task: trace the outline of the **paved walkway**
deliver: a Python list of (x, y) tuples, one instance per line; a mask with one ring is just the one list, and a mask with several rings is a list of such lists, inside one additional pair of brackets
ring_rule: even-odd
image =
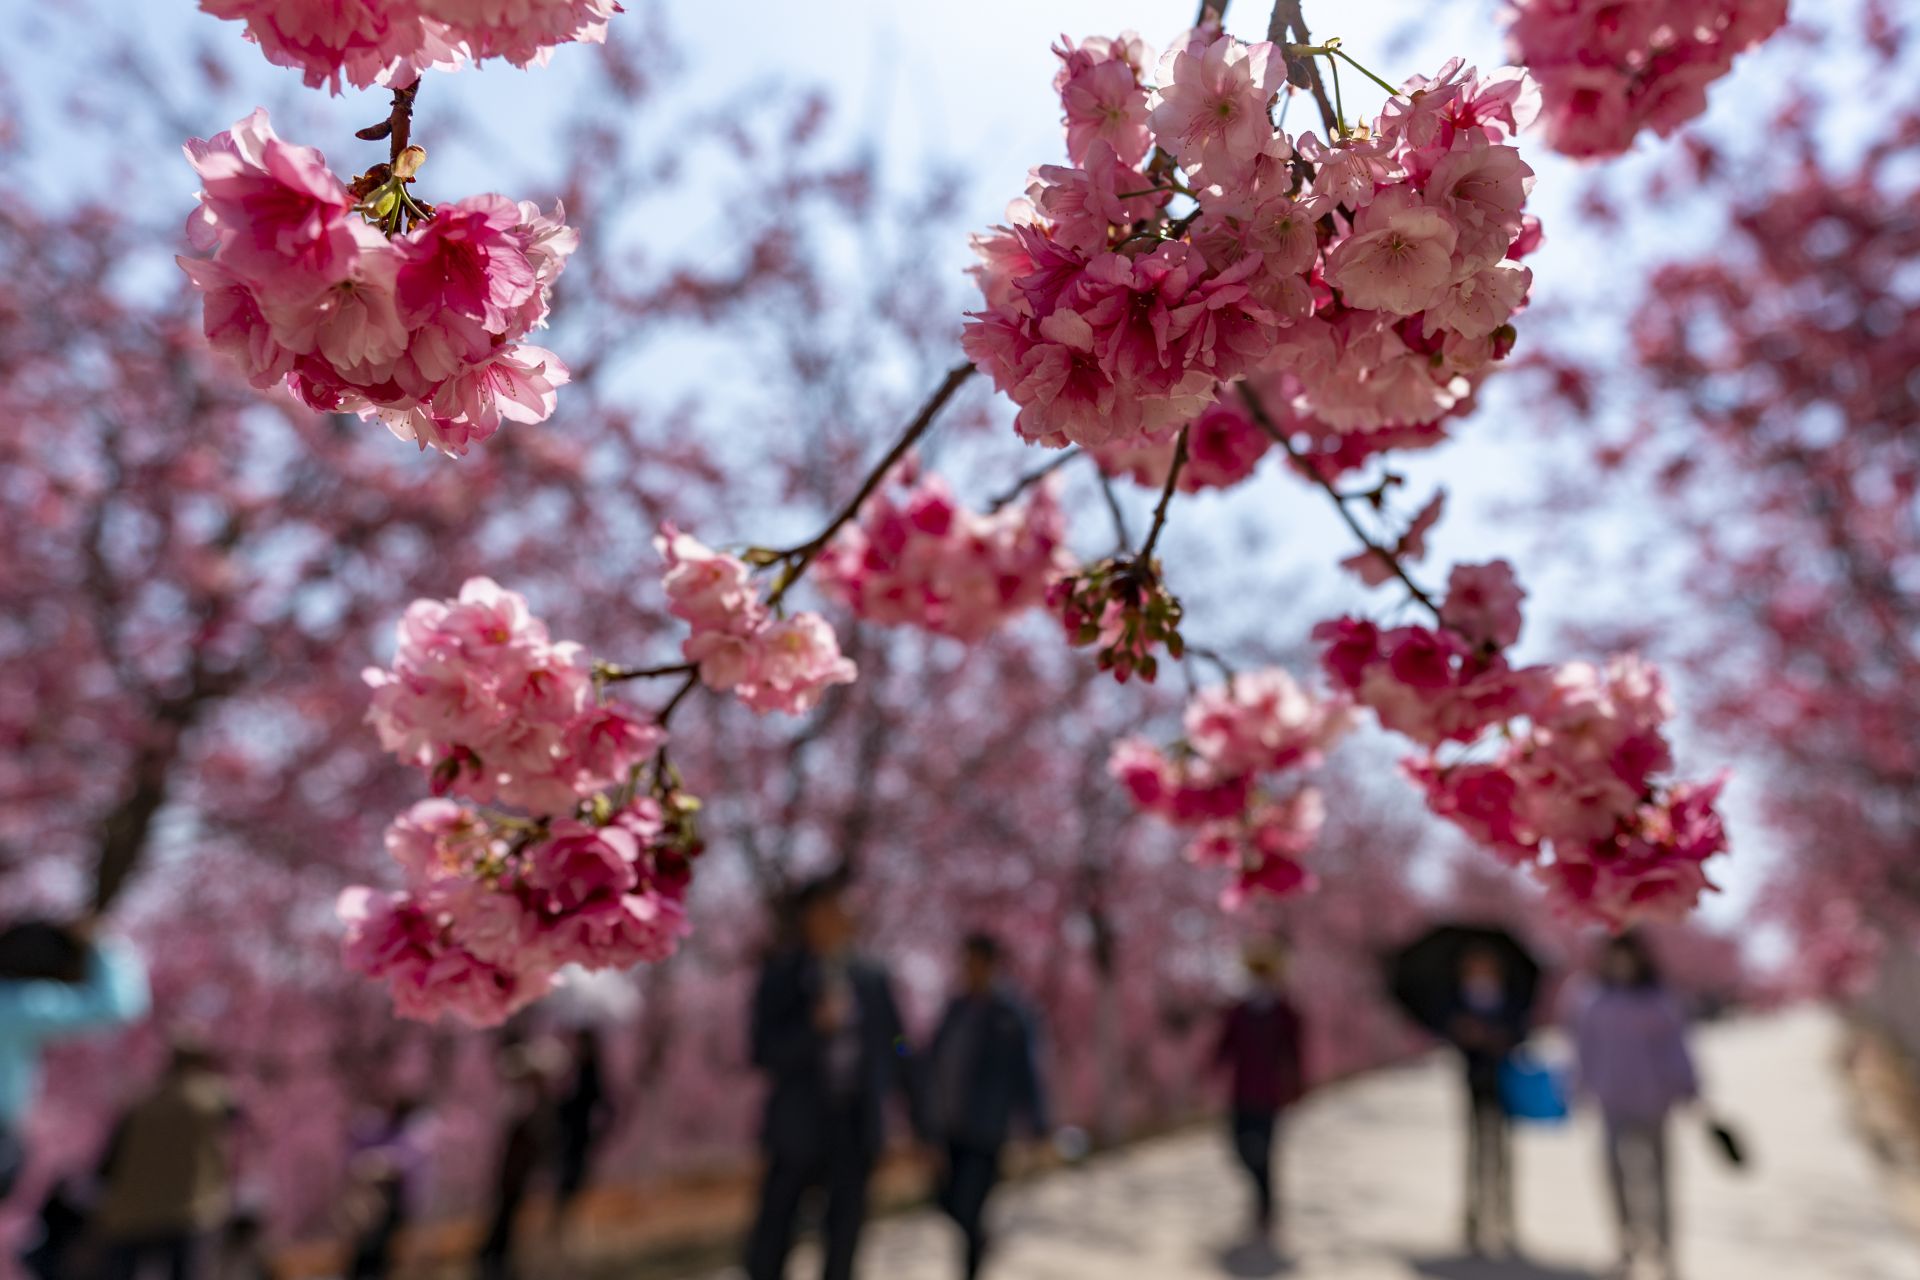
[[(1245, 1204), (1221, 1138), (1196, 1133), (1155, 1140), (1121, 1155), (1004, 1190), (996, 1206), (1001, 1244), (989, 1280), (1191, 1280), (1288, 1275), (1316, 1280), (1597, 1280), (1613, 1257), (1595, 1129), (1587, 1116), (1564, 1128), (1522, 1130), (1516, 1156), (1525, 1262), (1480, 1262), (1458, 1255), (1458, 1086), (1445, 1060), (1434, 1058), (1326, 1092), (1296, 1113), (1284, 1159), (1295, 1255), (1285, 1263), (1261, 1248), (1236, 1243)], [(1745, 1173), (1729, 1172), (1690, 1123), (1675, 1135), (1682, 1274), (1688, 1280), (1920, 1280), (1920, 1242), (1901, 1228), (1868, 1153), (1855, 1136), (1834, 1064), (1840, 1029), (1826, 1013), (1804, 1011), (1712, 1029), (1702, 1036), (1703, 1068), (1719, 1109), (1738, 1122), (1754, 1159)], [(951, 1280), (955, 1246), (948, 1225), (928, 1212), (878, 1223), (862, 1251), (863, 1280)], [(795, 1261), (796, 1280), (812, 1280), (818, 1264), (810, 1249)]]

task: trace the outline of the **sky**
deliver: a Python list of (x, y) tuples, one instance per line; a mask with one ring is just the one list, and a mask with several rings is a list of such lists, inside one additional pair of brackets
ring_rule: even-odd
[[(750, 0), (667, 0), (663, 12), (685, 64), (687, 92), (708, 100), (774, 83), (823, 85), (832, 93), (848, 142), (873, 141), (903, 190), (935, 165), (965, 174), (962, 205), (970, 227), (996, 223), (1033, 166), (1062, 158), (1050, 47), (1063, 33), (1076, 38), (1130, 26), (1161, 49), (1193, 19), (1192, 0), (975, 0), (966, 4), (900, 4), (895, 0), (815, 0), (803, 5)], [(1538, 497), (1549, 459), (1566, 460), (1565, 445), (1543, 440), (1524, 400), (1502, 393), (1495, 390), (1450, 446), (1405, 460), (1410, 512), (1437, 485), (1449, 490), (1449, 507), (1426, 572), (1436, 580), (1450, 561), (1509, 557), (1533, 593), (1523, 658), (1569, 658), (1559, 626), (1619, 597), (1593, 588), (1582, 559), (1513, 511)], [(348, 154), (350, 130), (385, 115), (384, 94), (349, 94), (338, 101), (300, 90), (296, 74), (247, 56), (237, 26), (195, 12), (187, 0), (81, 0), (53, 15), (36, 6), (28, 21), (53, 23), (55, 46), (87, 41), (100, 28), (131, 30), (183, 65), (203, 46), (227, 52), (239, 78), (211, 103), (191, 76), (157, 90), (204, 135), (218, 131), (259, 102), (270, 102), (283, 135), (321, 141), (330, 153)], [(555, 102), (594, 50), (560, 49), (549, 68), (526, 75), (501, 66), (434, 79), (422, 100), (423, 128), (461, 122), (433, 162), (451, 185), (490, 190), (486, 174), (508, 162), (516, 174), (554, 171), (553, 150), (566, 144)], [(1318, 38), (1340, 35), (1347, 50), (1390, 82), (1433, 71), (1451, 54), (1486, 68), (1503, 62), (1499, 0), (1306, 0), (1306, 15)], [(1346, 535), (1311, 491), (1273, 467), (1242, 493), (1190, 503), (1187, 530), (1259, 520), (1280, 529), (1275, 544), (1317, 582), (1314, 596), (1271, 608), (1273, 626), (1297, 633), (1335, 608), (1369, 606), (1357, 588), (1339, 581), (1331, 561), (1350, 551)], [(1538, 177), (1530, 208), (1546, 221), (1548, 244), (1534, 259), (1536, 305), (1568, 309), (1620, 295), (1621, 250), (1575, 233), (1569, 214), (1596, 172), (1522, 143)], [(69, 150), (52, 77), (63, 73), (58, 60), (5, 67), (50, 184), (96, 184), (111, 160)], [(1749, 899), (1767, 854), (1747, 797), (1735, 792), (1736, 853), (1722, 876), (1729, 892), (1708, 909), (1708, 919), (1727, 919)], [(1618, 556), (1640, 533), (1629, 508), (1568, 532)], [(1727, 119), (1766, 74), (1764, 51), (1716, 89), (1709, 124)], [(1649, 254), (1699, 244), (1710, 228), (1676, 215)], [(136, 198), (185, 211), (195, 183), (183, 163), (171, 189), (146, 188)], [(1264, 35), (1266, 6), (1235, 0), (1227, 25), (1249, 39)], [(1372, 115), (1383, 94), (1354, 75), (1346, 88), (1350, 115)], [(1624, 176), (1659, 160), (1662, 146), (1644, 138), (1637, 154), (1606, 174)], [(1706, 773), (1717, 763), (1682, 733), (1684, 771)], [(1166, 547), (1170, 564), (1198, 545), (1175, 525)], [(970, 261), (958, 235), (948, 254), (956, 274)], [(1665, 590), (1658, 564), (1632, 589)], [(1620, 335), (1596, 327), (1592, 340), (1605, 351)]]

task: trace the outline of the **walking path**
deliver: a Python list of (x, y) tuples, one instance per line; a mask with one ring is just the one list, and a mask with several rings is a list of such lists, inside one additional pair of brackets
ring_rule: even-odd
[[(1557, 1128), (1523, 1128), (1517, 1142), (1518, 1215), (1526, 1261), (1483, 1262), (1459, 1256), (1460, 1100), (1451, 1062), (1437, 1056), (1324, 1092), (1295, 1113), (1286, 1141), (1285, 1176), (1293, 1257), (1284, 1263), (1263, 1248), (1238, 1243), (1246, 1204), (1221, 1135), (1193, 1132), (1144, 1143), (1122, 1154), (1003, 1189), (995, 1206), (1000, 1248), (988, 1271), (992, 1280), (1189, 1280), (1286, 1275), (1311, 1280), (1598, 1280), (1614, 1256), (1596, 1133), (1591, 1116)], [(1710, 1029), (1700, 1036), (1701, 1063), (1717, 1108), (1739, 1126), (1751, 1150), (1751, 1166), (1738, 1174), (1721, 1163), (1691, 1121), (1679, 1124), (1674, 1145), (1682, 1275), (1690, 1280), (1920, 1280), (1920, 1243), (1900, 1224), (1870, 1156), (1855, 1134), (1836, 1062), (1841, 1028), (1829, 1013), (1802, 1011)], [(928, 1211), (877, 1223), (862, 1250), (865, 1280), (952, 1280), (956, 1246), (948, 1225)], [(818, 1257), (808, 1248), (796, 1261), (793, 1276), (812, 1280)]]

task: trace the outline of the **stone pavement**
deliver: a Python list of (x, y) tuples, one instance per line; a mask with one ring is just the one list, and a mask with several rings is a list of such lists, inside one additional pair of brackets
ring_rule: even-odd
[[(1517, 1140), (1518, 1211), (1524, 1261), (1483, 1261), (1461, 1256), (1459, 1241), (1460, 1102), (1451, 1062), (1435, 1056), (1324, 1091), (1294, 1113), (1284, 1155), (1292, 1256), (1284, 1260), (1241, 1239), (1245, 1201), (1221, 1136), (1200, 1130), (1146, 1142), (1119, 1154), (1003, 1189), (995, 1207), (1000, 1249), (989, 1269), (990, 1280), (1190, 1280), (1281, 1275), (1309, 1280), (1599, 1280), (1614, 1257), (1596, 1127), (1590, 1115), (1560, 1127), (1524, 1127)], [(1704, 1030), (1699, 1041), (1703, 1070), (1716, 1108), (1739, 1127), (1753, 1157), (1745, 1172), (1728, 1170), (1691, 1119), (1681, 1119), (1674, 1135), (1682, 1275), (1685, 1280), (1920, 1280), (1920, 1242), (1906, 1231), (1851, 1120), (1846, 1090), (1835, 1064), (1842, 1030), (1831, 1014), (1809, 1009)], [(925, 1210), (879, 1222), (862, 1253), (862, 1280), (945, 1280), (956, 1275), (954, 1238), (945, 1220)], [(794, 1261), (797, 1280), (816, 1276), (817, 1256), (807, 1248)]]

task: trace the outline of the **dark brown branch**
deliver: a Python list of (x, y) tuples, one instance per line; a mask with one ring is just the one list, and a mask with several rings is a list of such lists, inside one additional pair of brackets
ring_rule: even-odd
[(366, 141), (390, 140), (390, 164), (398, 165), (402, 153), (410, 144), (411, 123), (415, 100), (421, 82), (416, 81), (411, 85), (393, 90), (391, 109), (387, 119), (357, 131), (354, 136)]
[(784, 595), (804, 574), (813, 561), (827, 546), (838, 531), (855, 517), (864, 503), (925, 433), (951, 398), (977, 369), (970, 361), (953, 367), (875, 467), (869, 471), (861, 486), (819, 534), (807, 542), (777, 554), (786, 565), (768, 599), (768, 605), (776, 605)]
[(643, 668), (625, 668), (612, 664), (601, 664), (596, 673), (603, 684), (610, 684), (633, 680), (660, 678), (676, 675), (686, 675), (697, 671), (696, 664), (688, 662)]
[(1431, 594), (1412, 579), (1394, 552), (1380, 545), (1366, 532), (1348, 506), (1348, 499), (1325, 475), (1316, 463), (1302, 454), (1284, 431), (1275, 424), (1258, 396), (1246, 382), (1238, 385), (1242, 398), (1256, 422), (1283, 450), (1299, 470), (1327, 495), (1344, 522), (1366, 550), (1378, 558), (1403, 585), (1414, 599), (1440, 620), (1440, 609)]
[[(1313, 42), (1302, 13), (1301, 0), (1276, 0), (1271, 14), (1268, 31), (1268, 40), (1283, 50), (1290, 84), (1310, 92), (1315, 101), (1330, 143), (1338, 136), (1340, 129), (1339, 117), (1328, 97), (1316, 63), (1312, 56), (1295, 54), (1286, 48), (1290, 43), (1310, 46)], [(1293, 40), (1288, 39), (1289, 30), (1293, 33)]]
[(1188, 427), (1183, 425), (1177, 438), (1167, 477), (1154, 512), (1153, 521), (1146, 540), (1137, 558), (1142, 564), (1150, 564), (1154, 550), (1165, 525), (1172, 498), (1177, 488), (1177, 483), (1188, 457)]
[(1079, 457), (1088, 456), (1079, 447), (1062, 451), (1046, 464), (1021, 476), (1011, 488), (992, 499), (986, 508), (987, 515), (996, 514), (1032, 487)]

